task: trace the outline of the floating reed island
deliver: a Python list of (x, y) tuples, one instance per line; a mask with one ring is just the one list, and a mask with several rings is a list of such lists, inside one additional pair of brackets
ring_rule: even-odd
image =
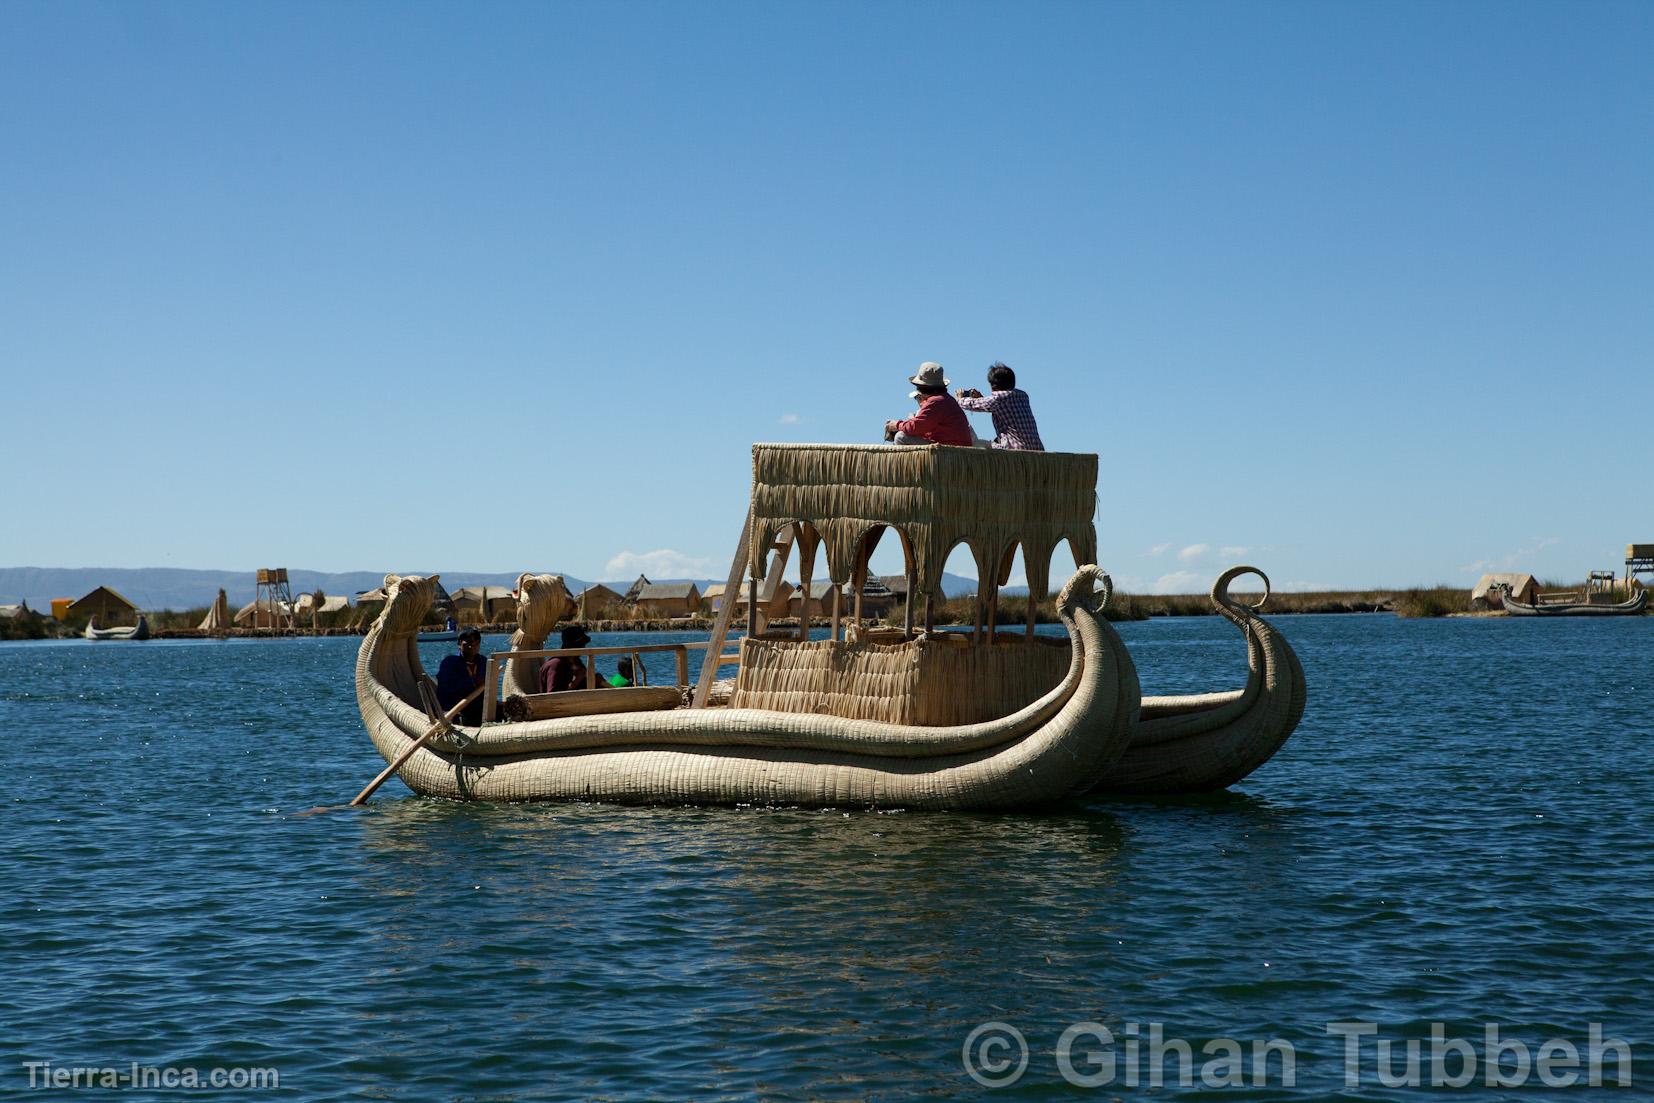
[[(469, 699), (444, 710), (419, 659), (416, 633), (437, 589), (435, 577), (386, 576), (386, 604), (359, 649), (355, 685), (364, 725), (392, 772), (419, 795), (500, 801), (551, 800), (983, 810), (1043, 808), (1094, 792), (1198, 792), (1230, 786), (1266, 762), (1295, 730), (1306, 700), (1302, 666), (1281, 634), (1228, 591), (1233, 580), (1256, 569), (1235, 566), (1217, 578), (1211, 600), (1242, 633), (1248, 657), (1244, 684), (1226, 692), (1144, 699), (1130, 653), (1104, 615), (1113, 586), (1094, 561), (1097, 456), (938, 447), (755, 444), (752, 493), (725, 593), (746, 591), (744, 632), (728, 653), (735, 601), (726, 601), (707, 643), (547, 649), (545, 639), (573, 604), (559, 576), (524, 574), (518, 584), (518, 628), (507, 651), (489, 656), (480, 725), (456, 721)], [(893, 530), (902, 548), (909, 594), (935, 594), (948, 553), (962, 543), (976, 562), (981, 580), (970, 631), (939, 630), (931, 603), (908, 607), (900, 627), (869, 624), (859, 602), (874, 549)], [(819, 559), (835, 586), (828, 640), (810, 641), (807, 628), (772, 627), (762, 615), (794, 553), (807, 588)], [(644, 650), (673, 652), (677, 674), (670, 685), (596, 686), (594, 656)], [(1050, 555), (1065, 540), (1081, 566), (1063, 584), (1054, 606), (1066, 638), (1035, 635), (1034, 605), (1048, 595)], [(1033, 600), (1025, 621), (1009, 632), (997, 627), (998, 592), (1020, 547)], [(584, 658), (589, 688), (541, 693), (539, 665), (554, 656)], [(699, 679), (690, 681), (688, 651), (706, 647)]]

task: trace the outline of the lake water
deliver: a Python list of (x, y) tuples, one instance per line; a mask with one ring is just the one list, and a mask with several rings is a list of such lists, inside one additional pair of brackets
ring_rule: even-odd
[[(28, 1091), (31, 1067), (275, 1068), (285, 1098), (382, 1100), (1135, 1098), (1147, 1091), (1149, 1030), (1191, 1043), (1191, 1086), (1182, 1087), (1176, 1047), (1160, 1055), (1167, 1082), (1151, 1098), (1518, 1098), (1535, 1087), (1485, 1087), (1488, 1025), (1533, 1058), (1553, 1038), (1587, 1052), (1593, 1023), (1631, 1050), (1633, 1090), (1573, 1088), (1565, 1098), (1644, 1097), (1654, 1077), (1652, 969), (1654, 712), (1647, 697), (1654, 617), (1546, 622), (1327, 616), (1277, 618), (1305, 663), (1311, 695), (1302, 726), (1276, 759), (1230, 792), (1198, 799), (1097, 800), (1047, 815), (463, 805), (416, 798), (392, 781), (365, 812), (295, 813), (347, 800), (383, 766), (360, 725), (350, 681), (357, 640), (0, 644), (7, 887), (0, 1017), (14, 1062), (0, 1071), (0, 1095), (62, 1099), (68, 1092)], [(1236, 687), (1245, 652), (1234, 629), (1216, 617), (1121, 625), (1150, 694)], [(1016, 1028), (1029, 1058), (1015, 1084), (986, 1090), (965, 1069), (966, 1039), (985, 1022)], [(1430, 1088), (1431, 1024), (1474, 1051), (1477, 1088)], [(971, 1067), (991, 1083), (1016, 1072), (1017, 1038), (997, 1025), (972, 1038)], [(1380, 1073), (1406, 1078), (1405, 1039), (1423, 1039), (1420, 1088), (1384, 1088)], [(1244, 1086), (1211, 1087), (1233, 1073), (1220, 1038), (1245, 1048)], [(1355, 1086), (1345, 1087), (1345, 1038), (1356, 1038)], [(1293, 1084), (1285, 1083), (1276, 1040), (1294, 1051)], [(1566, 1050), (1552, 1049), (1549, 1075), (1567, 1075)], [(1269, 1058), (1261, 1080), (1250, 1064), (1254, 1045)], [(1515, 1080), (1518, 1061), (1508, 1048), (1500, 1075)], [(1605, 1041), (1608, 1083), (1622, 1071)], [(177, 1098), (156, 1088), (122, 1098)]]

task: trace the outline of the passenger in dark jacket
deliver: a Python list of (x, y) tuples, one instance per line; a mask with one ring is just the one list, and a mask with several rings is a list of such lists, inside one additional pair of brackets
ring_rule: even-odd
[[(444, 711), (451, 709), (485, 681), (487, 662), (480, 653), (481, 632), (473, 626), (463, 630), (458, 637), (459, 654), (445, 657), (439, 667), (437, 678), (437, 697)], [(483, 697), (480, 695), (460, 713), (459, 721), (468, 726), (482, 723)]]

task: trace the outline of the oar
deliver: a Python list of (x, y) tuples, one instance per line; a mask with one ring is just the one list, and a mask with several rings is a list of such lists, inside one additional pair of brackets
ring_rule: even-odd
[(477, 687), (461, 701), (450, 709), (423, 734), (406, 748), (348, 804), (352, 807), (360, 806), (419, 749), (447, 727), (454, 717), (481, 694), (487, 686), (487, 682)]

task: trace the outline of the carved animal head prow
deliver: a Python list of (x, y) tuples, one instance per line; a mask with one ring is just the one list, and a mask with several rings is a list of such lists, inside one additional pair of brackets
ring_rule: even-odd
[(573, 612), (575, 604), (560, 575), (523, 573), (517, 581), (518, 621), (520, 630), (528, 637), (544, 639), (556, 623)]
[(434, 601), (439, 575), (424, 576), (387, 574), (385, 578), (384, 587), (386, 599), (380, 618), (387, 630), (398, 632), (415, 632)]

